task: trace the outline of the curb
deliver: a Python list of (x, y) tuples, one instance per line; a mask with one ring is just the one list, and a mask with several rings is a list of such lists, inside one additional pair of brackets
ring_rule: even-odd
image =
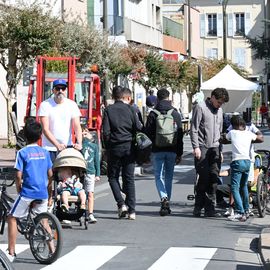
[(265, 228), (263, 229), (262, 229), (259, 240), (259, 251), (264, 265), (264, 269), (269, 270), (270, 270), (270, 228)]

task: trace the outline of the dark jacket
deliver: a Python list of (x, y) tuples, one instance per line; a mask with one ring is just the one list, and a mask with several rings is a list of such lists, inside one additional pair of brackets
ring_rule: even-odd
[(132, 145), (133, 139), (135, 135), (136, 131), (140, 131), (142, 129), (142, 125), (139, 120), (134, 108), (131, 106), (121, 101), (116, 101), (115, 103), (105, 108), (104, 113), (102, 125), (102, 133), (103, 141), (104, 145), (107, 150), (120, 151), (120, 152), (130, 150)]
[[(177, 126), (177, 143), (175, 146), (169, 147), (160, 148), (155, 145), (156, 123), (157, 114), (153, 111), (150, 112), (147, 119), (145, 130), (146, 135), (152, 140), (152, 152), (175, 152), (178, 156), (182, 156), (183, 152), (183, 134), (181, 118), (180, 114), (178, 113), (176, 109), (175, 109), (172, 114), (172, 115)], [(171, 105), (171, 101), (167, 100), (162, 100), (160, 101), (159, 101), (155, 108), (157, 110), (163, 114), (166, 114), (169, 110), (175, 108)]]

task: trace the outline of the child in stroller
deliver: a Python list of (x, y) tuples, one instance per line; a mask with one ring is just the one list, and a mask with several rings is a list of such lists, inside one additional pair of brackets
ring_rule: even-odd
[(58, 171), (58, 177), (60, 181), (59, 182), (57, 188), (57, 193), (61, 195), (61, 202), (62, 200), (61, 209), (65, 212), (69, 212), (68, 197), (69, 195), (73, 195), (78, 196), (81, 203), (79, 208), (85, 210), (86, 195), (82, 184), (76, 174), (73, 174), (72, 169), (71, 167), (60, 167)]
[(79, 221), (82, 226), (82, 219), (84, 216), (84, 221), (85, 229), (87, 229), (88, 219), (88, 212), (86, 208), (86, 195), (84, 189), (83, 190), (84, 177), (86, 170), (86, 162), (82, 154), (77, 150), (73, 148), (67, 148), (60, 152), (54, 161), (53, 168), (55, 176), (54, 195), (55, 200), (53, 212), (61, 222), (62, 220)]

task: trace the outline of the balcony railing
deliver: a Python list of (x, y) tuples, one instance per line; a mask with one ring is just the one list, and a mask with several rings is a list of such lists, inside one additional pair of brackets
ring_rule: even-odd
[(166, 17), (163, 17), (163, 32), (166, 36), (167, 35), (183, 40), (183, 25), (177, 22)]

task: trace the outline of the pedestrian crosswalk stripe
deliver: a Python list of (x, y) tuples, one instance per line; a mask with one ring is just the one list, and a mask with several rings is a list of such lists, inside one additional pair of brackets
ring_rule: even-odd
[(186, 172), (190, 171), (194, 169), (194, 165), (175, 165), (174, 170), (174, 172)]
[[(18, 254), (24, 251), (29, 248), (29, 245), (27, 244), (16, 244), (16, 254)], [(1, 250), (5, 252), (7, 250), (8, 246), (8, 244), (1, 244)]]
[(127, 247), (121, 246), (77, 246), (76, 248), (59, 259), (54, 263), (41, 269), (48, 270), (57, 270), (61, 269), (70, 270), (79, 269), (96, 270), (124, 249)]
[(215, 253), (217, 249), (215, 248), (189, 248), (171, 247), (147, 270), (158, 270), (162, 269), (179, 270), (203, 270), (211, 259)]

